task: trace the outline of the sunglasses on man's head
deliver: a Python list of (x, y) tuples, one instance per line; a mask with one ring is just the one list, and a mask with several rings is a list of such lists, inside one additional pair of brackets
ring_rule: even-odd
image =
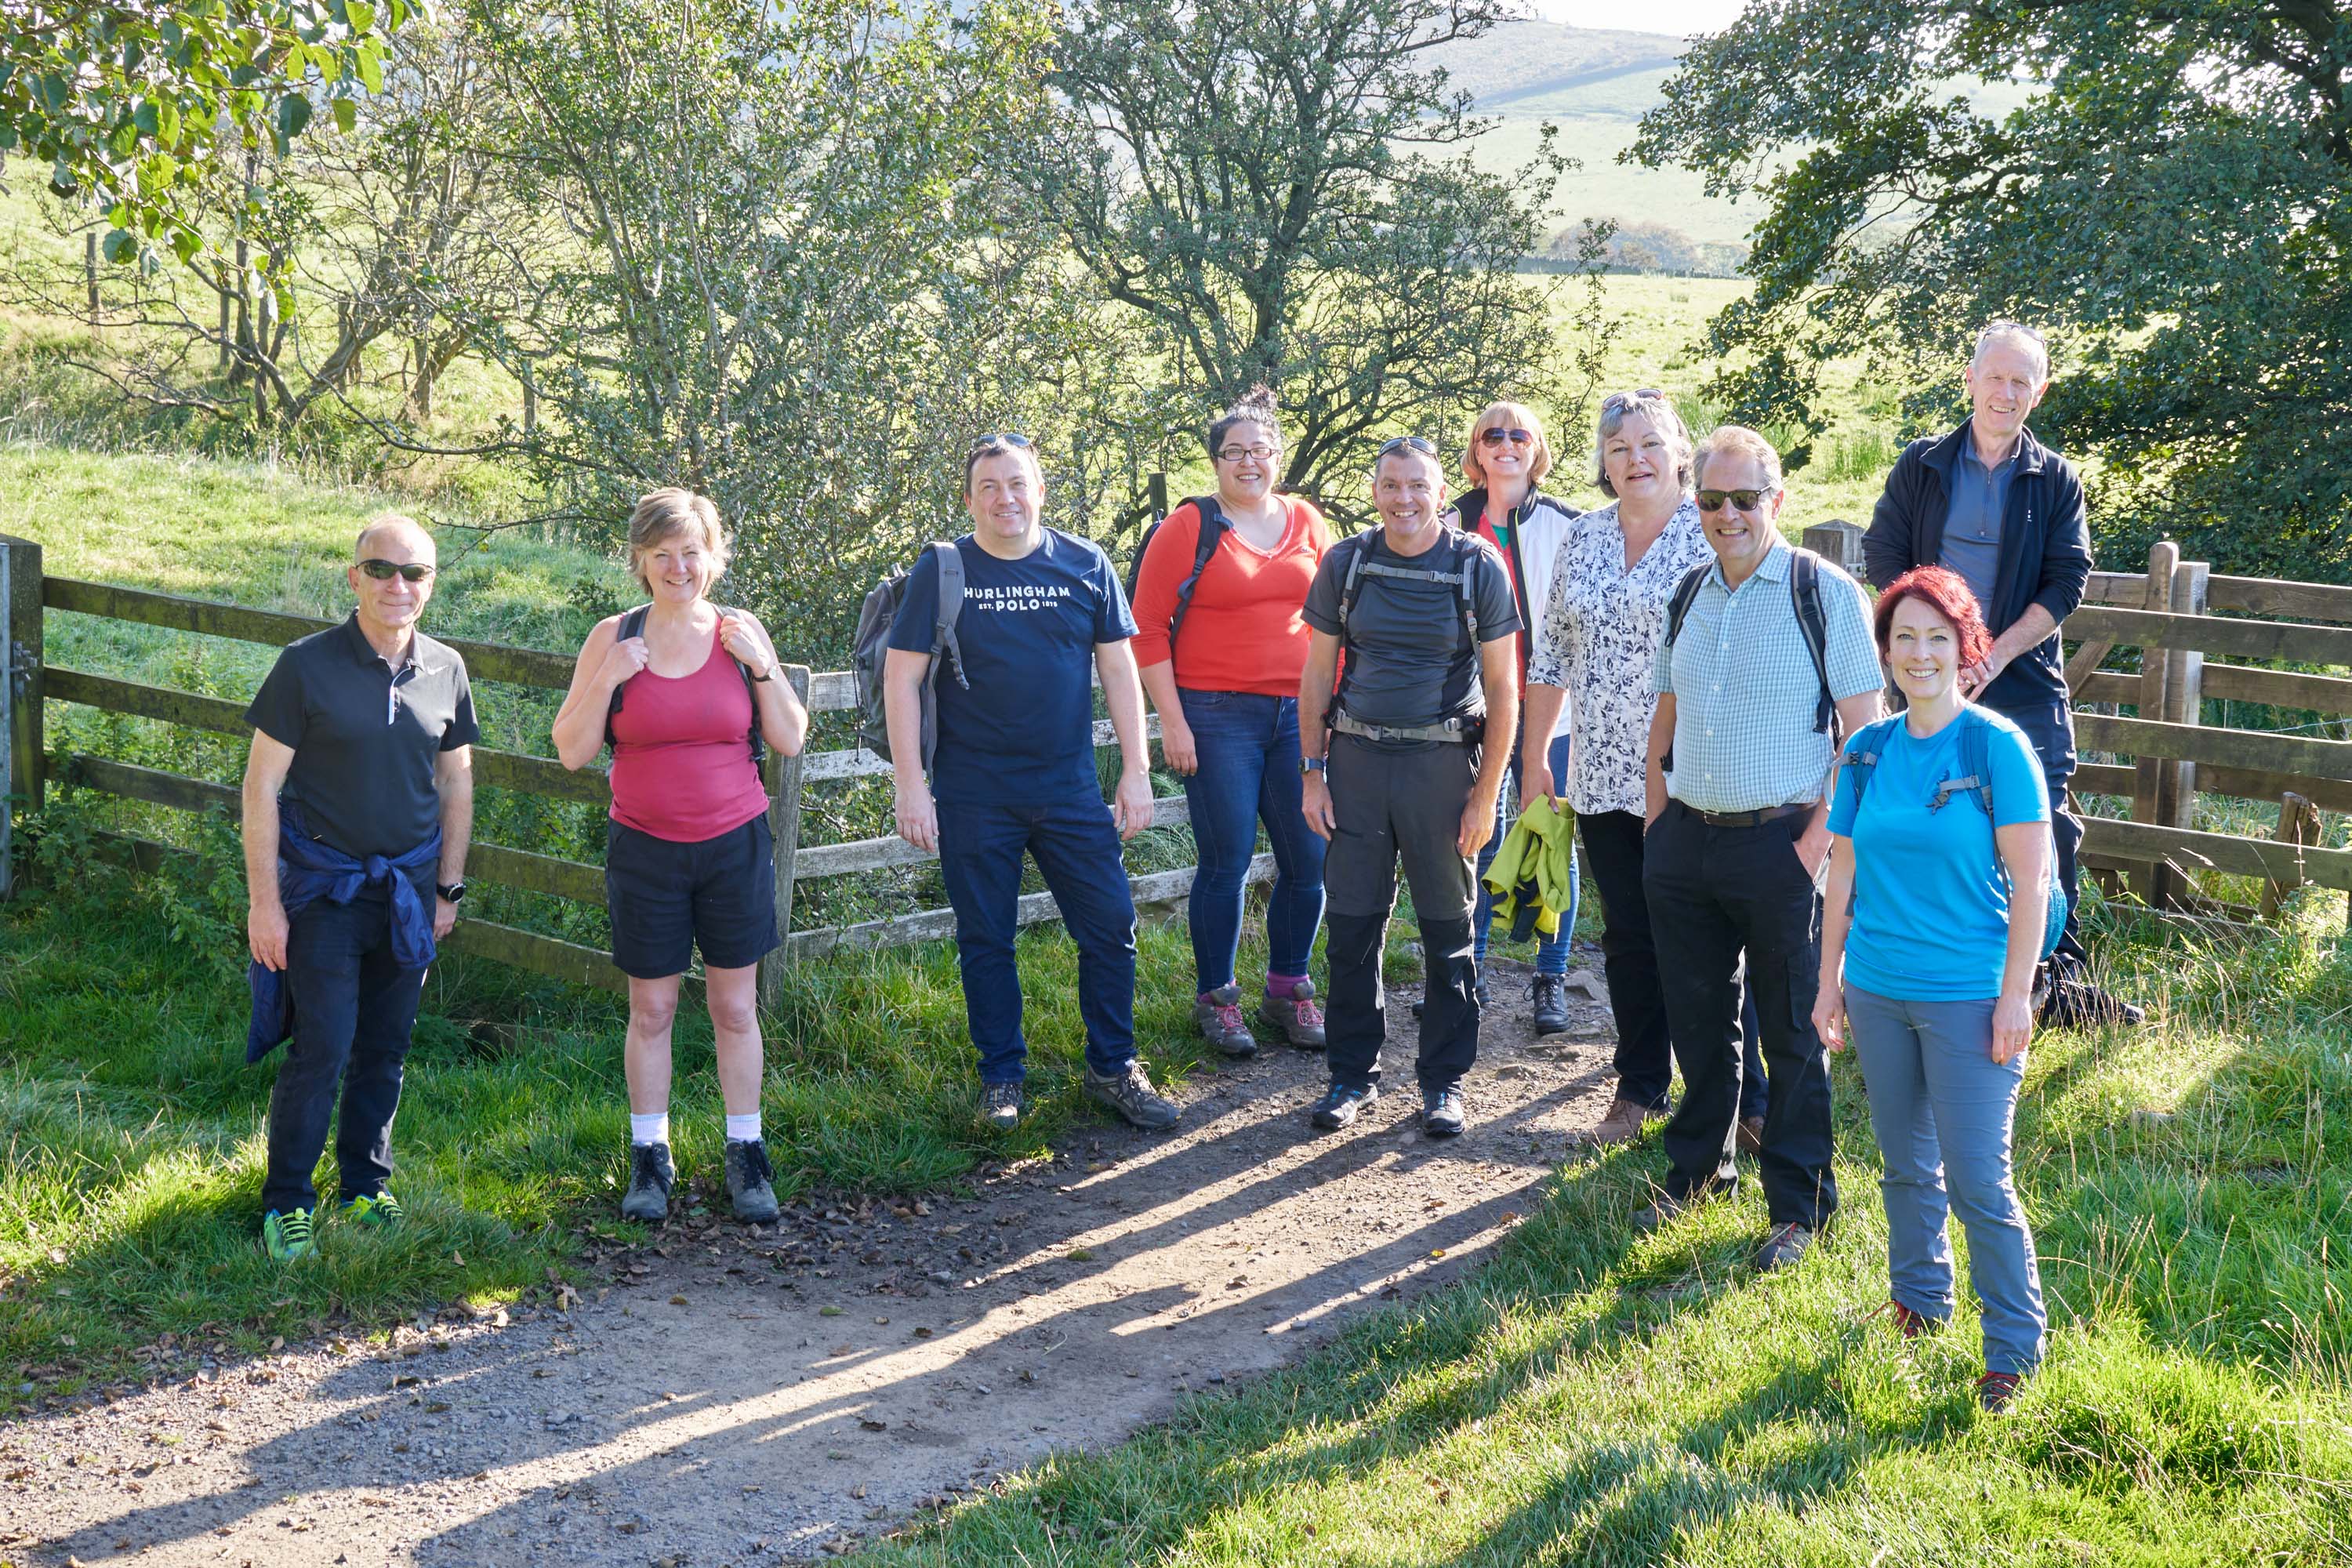
[(1604, 398), (1601, 406), (1604, 414), (1614, 413), (1632, 408), (1645, 400), (1662, 400), (1665, 395), (1658, 389), (1638, 389), (1633, 391), (1612, 394)]
[(1500, 447), (1507, 443), (1517, 446), (1530, 446), (1534, 439), (1532, 433), (1523, 428), (1510, 427), (1494, 427), (1481, 431), (1479, 440), (1487, 447)]
[(1017, 432), (982, 434), (975, 437), (969, 449), (975, 454), (993, 446), (1007, 446), (1023, 448), (1032, 447), (1033, 444), (1029, 437)]
[(1720, 511), (1727, 502), (1743, 512), (1753, 513), (1759, 511), (1767, 500), (1780, 493), (1779, 486), (1765, 489), (1699, 489), (1695, 498), (1699, 510), (1706, 512)]
[(436, 574), (435, 565), (420, 563), (397, 563), (376, 557), (358, 562), (359, 568), (369, 577), (381, 581), (388, 581), (396, 574), (411, 584), (419, 584)]
[(1379, 447), (1376, 458), (1384, 458), (1400, 449), (1409, 449), (1434, 457), (1437, 449), (1428, 439), (1416, 436), (1405, 436), (1391, 438)]

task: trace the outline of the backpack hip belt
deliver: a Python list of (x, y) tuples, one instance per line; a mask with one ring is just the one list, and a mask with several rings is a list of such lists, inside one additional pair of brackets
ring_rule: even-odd
[(1339, 732), (1377, 742), (1433, 742), (1462, 744), (1476, 743), (1483, 739), (1484, 714), (1446, 721), (1437, 725), (1407, 727), (1372, 725), (1353, 719), (1342, 711), (1334, 711), (1329, 718), (1330, 727)]

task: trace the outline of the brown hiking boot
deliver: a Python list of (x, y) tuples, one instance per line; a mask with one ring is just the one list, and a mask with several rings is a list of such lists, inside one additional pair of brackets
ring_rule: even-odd
[(1664, 1112), (1620, 1096), (1614, 1100), (1608, 1111), (1591, 1136), (1591, 1141), (1597, 1145), (1609, 1146), (1631, 1142), (1638, 1138), (1648, 1121), (1664, 1120)]
[(1313, 998), (1316, 993), (1311, 980), (1294, 983), (1289, 998), (1262, 997), (1255, 1016), (1260, 1025), (1282, 1036), (1292, 1047), (1317, 1052), (1326, 1047), (1327, 1038), (1323, 1016)]
[(1258, 1043), (1244, 1023), (1239, 1004), (1239, 989), (1231, 983), (1213, 991), (1198, 994), (1193, 1010), (1194, 1022), (1203, 1037), (1227, 1057), (1245, 1058), (1256, 1055)]
[(1179, 1119), (1179, 1107), (1157, 1092), (1139, 1059), (1131, 1058), (1120, 1073), (1108, 1076), (1097, 1075), (1090, 1068), (1084, 1070), (1083, 1089), (1089, 1097), (1115, 1110), (1133, 1126), (1147, 1130), (1163, 1130), (1173, 1126)]

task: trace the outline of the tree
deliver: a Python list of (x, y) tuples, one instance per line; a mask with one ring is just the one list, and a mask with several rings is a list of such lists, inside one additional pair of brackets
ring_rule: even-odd
[(0, 154), (16, 153), (47, 166), (50, 190), (110, 215), (103, 252), (111, 260), (129, 261), (147, 241), (167, 245), (184, 263), (194, 259), (205, 239), (194, 210), (207, 172), (267, 144), (284, 153), (322, 101), (341, 126), (353, 124), (357, 94), (381, 88), (383, 40), (421, 7), (405, 0), (125, 0), (79, 5), (12, 0), (0, 8)]
[(1432, 49), (1481, 34), (1507, 15), (1506, 0), (1218, 0), (1181, 7), (1156, 0), (1071, 0), (1059, 25), (1052, 81), (1063, 105), (1047, 150), (1023, 167), (1095, 285), (1149, 325), (1166, 400), (1192, 427), (1257, 381), (1278, 388), (1290, 442), (1283, 482), (1327, 497), (1337, 477), (1362, 469), (1379, 438), (1405, 431), (1447, 437), (1469, 406), (1507, 392), (1531, 395), (1550, 384), (1557, 348), (1548, 293), (1513, 271), (1542, 241), (1539, 220), (1565, 162), (1545, 150), (1517, 181), (1480, 173), (1462, 148), (1485, 128), (1427, 57)]
[(1788, 0), (1750, 6), (1726, 33), (1697, 42), (1635, 143), (1641, 161), (1700, 170), (1712, 195), (1759, 194), (1769, 205), (1748, 266), (1757, 288), (1711, 324), (1712, 346), (1740, 367), (1728, 378), (1733, 416), (1820, 429), (1819, 366), (1866, 350), (1886, 369), (1931, 388), (1910, 405), (1919, 418), (1955, 410), (1958, 366), (1975, 327), (1998, 315), (2042, 323), (2060, 336), (2059, 380), (2037, 423), (2076, 456), (2097, 458), (2095, 512), (2108, 541), (2133, 546), (2161, 528), (2212, 559), (2251, 571), (2340, 572), (2352, 551), (2352, 472), (2343, 463), (2352, 411), (2352, 12), (2321, 0)]

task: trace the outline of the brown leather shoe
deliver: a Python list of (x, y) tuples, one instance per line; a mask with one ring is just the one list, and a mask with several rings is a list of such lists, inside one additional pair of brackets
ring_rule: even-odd
[(1592, 1132), (1591, 1142), (1602, 1146), (1610, 1146), (1631, 1142), (1638, 1138), (1647, 1122), (1664, 1119), (1664, 1113), (1621, 1096), (1614, 1100), (1607, 1113)]
[(1763, 1118), (1748, 1118), (1738, 1121), (1735, 1135), (1736, 1148), (1738, 1154), (1760, 1155), (1765, 1124)]

